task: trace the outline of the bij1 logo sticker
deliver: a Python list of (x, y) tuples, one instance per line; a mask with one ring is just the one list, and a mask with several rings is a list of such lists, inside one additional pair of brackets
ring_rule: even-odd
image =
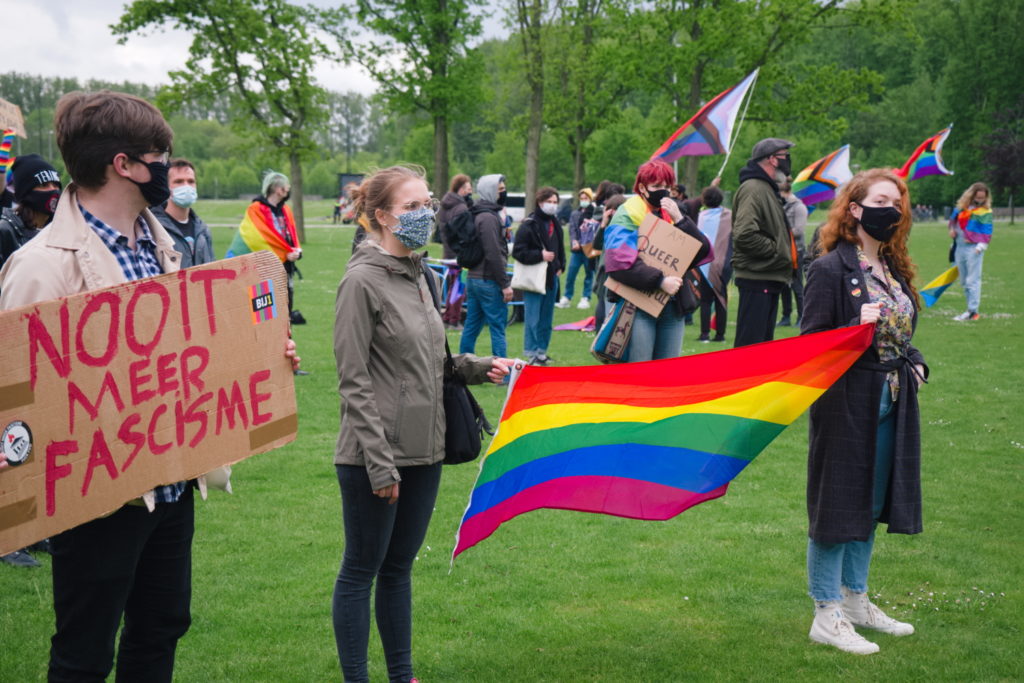
[(21, 465), (29, 459), (32, 451), (32, 434), (27, 424), (21, 421), (14, 421), (7, 425), (0, 434), (0, 467)]
[(277, 313), (276, 303), (274, 293), (274, 284), (272, 280), (267, 280), (251, 286), (250, 285), (249, 290), (253, 319), (253, 323), (256, 324), (270, 320), (276, 317)]

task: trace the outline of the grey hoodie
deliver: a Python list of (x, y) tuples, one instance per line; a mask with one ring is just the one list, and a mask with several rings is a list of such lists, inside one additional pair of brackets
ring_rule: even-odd
[(471, 210), (484, 252), (484, 260), (468, 271), (468, 278), (494, 281), (502, 290), (510, 285), (510, 278), (506, 272), (508, 257), (508, 242), (504, 225), (500, 216), (501, 207), (497, 203), (499, 183), (504, 181), (504, 175), (492, 174), (480, 177), (477, 184), (477, 191), (479, 198)]
[(502, 174), (492, 174), (483, 176), (478, 180), (477, 187), (477, 193), (480, 199), (494, 204), (498, 204), (498, 185), (506, 179)]
[[(365, 466), (374, 491), (400, 481), (397, 467), (433, 464), (443, 459), (445, 446), (445, 417), (442, 400), (443, 366), (446, 354), (444, 328), (424, 279), (418, 255), (401, 258), (390, 255), (371, 238), (357, 246), (337, 291), (334, 344), (342, 406), (334, 463)], [(484, 383), (492, 359), (461, 354), (453, 356), (457, 371), (470, 383)]]

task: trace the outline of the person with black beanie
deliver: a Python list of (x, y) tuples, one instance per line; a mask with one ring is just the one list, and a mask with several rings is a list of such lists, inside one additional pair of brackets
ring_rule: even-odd
[(55, 168), (37, 154), (21, 155), (12, 164), (12, 178), (16, 208), (4, 208), (0, 217), (0, 268), (12, 253), (37, 235), (52, 219), (60, 196), (62, 187), (59, 174)]

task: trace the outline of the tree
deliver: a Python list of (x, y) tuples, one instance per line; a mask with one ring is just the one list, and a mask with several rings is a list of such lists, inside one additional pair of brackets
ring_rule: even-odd
[(185, 69), (170, 72), (172, 86), (159, 92), (158, 103), (171, 109), (182, 109), (194, 102), (214, 101), (228, 93), (232, 108), (232, 124), (239, 132), (256, 133), (265, 144), (283, 152), (289, 160), (294, 212), (300, 239), (304, 239), (302, 159), (310, 158), (316, 149), (312, 133), (326, 118), (326, 91), (315, 83), (312, 72), (317, 62), (334, 56), (312, 31), (323, 22), (319, 9), (297, 6), (283, 0), (133, 0), (112, 30), (123, 44), (132, 33), (169, 25), (193, 34)]
[[(333, 12), (334, 22), (331, 30), (347, 55), (365, 68), (379, 84), (383, 96), (396, 111), (407, 114), (420, 110), (430, 117), (433, 127), (433, 190), (439, 196), (446, 191), (449, 178), (449, 124), (459, 119), (467, 102), (478, 96), (479, 66), (468, 43), (481, 32), (480, 18), (472, 13), (480, 0), (356, 0), (354, 7)], [(368, 36), (358, 30), (363, 26), (376, 34)]]
[(982, 146), (986, 168), (986, 174), (992, 185), (1007, 192), (1010, 211), (1010, 223), (1015, 224), (1014, 205), (1014, 196), (1024, 184), (1024, 97), (1015, 106), (995, 113), (996, 128), (984, 138)]
[(530, 95), (528, 117), (525, 165), (525, 212), (533, 211), (536, 192), (538, 188), (538, 173), (541, 139), (544, 123), (543, 119), (544, 99), (544, 49), (542, 29), (547, 9), (547, 0), (515, 0), (514, 9), (514, 18), (519, 32), (525, 69), (525, 79)]

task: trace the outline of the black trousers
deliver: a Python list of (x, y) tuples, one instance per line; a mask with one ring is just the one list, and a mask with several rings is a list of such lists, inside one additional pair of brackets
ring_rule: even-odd
[(791, 317), (793, 310), (793, 301), (795, 299), (797, 320), (802, 316), (803, 300), (803, 279), (802, 262), (801, 266), (796, 269), (792, 280), (788, 285), (784, 285), (781, 291), (781, 297), (782, 317)]
[(188, 486), (177, 503), (158, 504), (152, 514), (143, 506), (126, 505), (109, 516), (92, 521), (52, 537), (52, 569), (56, 632), (52, 638), (48, 681), (104, 681), (113, 667), (115, 638), (123, 615), (124, 621), (117, 656), (116, 681), (171, 682), (176, 646), (190, 625), (191, 571), (191, 548), (194, 529), (193, 489)]
[(715, 293), (713, 288), (706, 278), (702, 275), (700, 281), (700, 292), (701, 296), (700, 309), (700, 339), (708, 338), (711, 327), (712, 310), (714, 311), (716, 338), (724, 338), (726, 329), (727, 317), (727, 308)]
[(773, 340), (780, 292), (783, 282), (737, 278), (736, 283), (739, 290), (739, 301), (737, 317), (737, 327), (734, 348)]

